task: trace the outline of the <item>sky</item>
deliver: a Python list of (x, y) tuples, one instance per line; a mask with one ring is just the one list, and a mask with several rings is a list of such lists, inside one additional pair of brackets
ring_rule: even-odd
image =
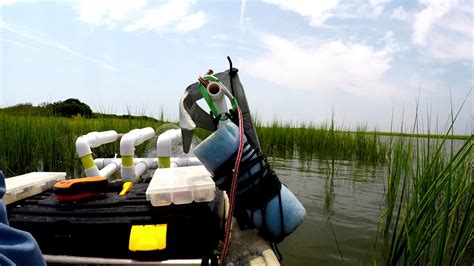
[(303, 0), (229, 0), (171, 0), (163, 1), (141, 0), (116, 0), (44, 1), (0, 0), (0, 108), (24, 102), (37, 104), (75, 98), (89, 104), (95, 112), (144, 115), (159, 117), (161, 112), (170, 120), (178, 120), (178, 102), (186, 87), (209, 69), (219, 72), (228, 69), (227, 56), (231, 56), (245, 89), (252, 113), (262, 122), (278, 121), (292, 123), (320, 124), (334, 119), (339, 127), (354, 129), (363, 126), (375, 130), (412, 131), (417, 105), (420, 129), (442, 132), (446, 129), (451, 112), (456, 113), (464, 102), (456, 123), (455, 134), (472, 134), (474, 117), (474, 29), (474, 5), (468, 0), (421, 0), (417, 1), (373, 0), (365, 1), (327, 0), (323, 1)]

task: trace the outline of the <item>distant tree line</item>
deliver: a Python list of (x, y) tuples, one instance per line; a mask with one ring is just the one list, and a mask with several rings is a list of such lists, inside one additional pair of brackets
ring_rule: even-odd
[(121, 115), (97, 113), (93, 113), (90, 107), (86, 104), (77, 99), (69, 98), (69, 99), (52, 103), (42, 103), (35, 107), (32, 103), (23, 103), (4, 108), (0, 108), (0, 112), (5, 114), (39, 116), (46, 116), (75, 117), (79, 116), (87, 118), (107, 118), (130, 119), (135, 119), (157, 121), (159, 121), (151, 117), (143, 116)]
[(69, 98), (68, 100), (51, 103), (43, 103), (37, 106), (30, 103), (25, 103), (19, 104), (1, 109), (5, 113), (21, 115), (25, 114), (26, 115), (51, 116), (71, 117), (76, 116), (80, 116), (84, 117), (89, 118), (93, 117), (93, 113), (90, 107), (86, 104), (77, 99)]

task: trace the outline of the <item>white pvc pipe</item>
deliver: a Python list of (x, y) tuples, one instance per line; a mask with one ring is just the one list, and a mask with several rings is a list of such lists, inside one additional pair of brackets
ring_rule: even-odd
[(158, 139), (157, 140), (157, 157), (171, 157), (172, 141), (181, 138), (181, 129), (170, 129), (159, 135)]
[(113, 130), (108, 131), (98, 132), (91, 132), (85, 135), (79, 137), (76, 141), (76, 150), (79, 157), (83, 157), (84, 156), (92, 153), (90, 148), (95, 148), (107, 143), (110, 143), (116, 141), (118, 136), (117, 132)]
[[(95, 158), (94, 161), (98, 168), (100, 170), (109, 165), (112, 163), (117, 163), (120, 167), (121, 163), (121, 159), (119, 158)], [(148, 166), (148, 169), (156, 169), (158, 166), (158, 160), (155, 158), (134, 158), (134, 164), (136, 165), (143, 162)]]
[[(171, 167), (176, 167), (193, 166), (202, 164), (197, 157), (171, 157)], [(158, 169), (158, 160), (155, 158), (134, 158), (134, 163), (136, 167), (140, 163), (146, 163), (148, 170)], [(113, 163), (120, 164), (120, 159), (108, 158), (98, 158), (94, 160), (94, 161), (99, 169), (102, 169)]]
[(111, 162), (100, 170), (99, 171), (99, 175), (103, 177), (107, 178), (112, 175), (120, 169), (121, 160), (119, 159), (114, 159)]
[[(83, 162), (84, 167), (85, 165), (84, 161), (88, 161), (92, 160), (92, 153), (91, 148), (95, 148), (107, 143), (110, 143), (116, 141), (118, 137), (117, 131), (109, 130), (111, 131), (97, 132), (91, 132), (85, 135), (78, 137), (76, 141), (76, 152)], [(97, 176), (100, 174), (96, 165), (94, 163), (90, 168), (86, 168), (85, 172), (87, 176)]]
[[(180, 167), (191, 166), (202, 165), (202, 164), (197, 157), (171, 157), (171, 167)], [(103, 171), (104, 167), (108, 167), (112, 164), (117, 164), (120, 168), (121, 162), (120, 158), (115, 159), (113, 158), (97, 158), (93, 160), (101, 172)], [(158, 158), (134, 158), (135, 168), (139, 164), (143, 163), (146, 165), (148, 170), (153, 170), (158, 168)]]
[(176, 158), (171, 158), (171, 167), (181, 167), (190, 166), (203, 165), (197, 157), (177, 157), (179, 158), (174, 157)]
[(150, 127), (146, 127), (148, 128), (136, 129), (132, 130), (126, 134), (121, 138), (120, 147), (120, 152), (121, 156), (134, 156), (134, 155), (135, 146), (137, 146), (150, 139), (155, 136), (155, 131)]
[(100, 170), (115, 160), (115, 158), (98, 158), (94, 159), (94, 161), (95, 164), (98, 168)]
[[(150, 139), (154, 137), (155, 133), (152, 127), (149, 127), (141, 129), (135, 129), (126, 134), (121, 138), (120, 147), (120, 154), (122, 158), (122, 167), (121, 171), (122, 175), (122, 179), (126, 181), (134, 181), (137, 176), (136, 174), (134, 161), (133, 157), (134, 157), (135, 146), (137, 146)], [(129, 165), (124, 164), (124, 159), (127, 159), (127, 164), (129, 159), (133, 162)]]
[(97, 167), (92, 167), (94, 168), (85, 169), (84, 172), (87, 177), (96, 176), (100, 176), (100, 172), (98, 171)]
[(138, 177), (144, 174), (149, 168), (146, 162), (142, 161), (135, 164), (135, 176)]
[(228, 113), (228, 108), (224, 96), (225, 94), (221, 84), (214, 82), (210, 82), (207, 87), (207, 91), (213, 101), (219, 114), (224, 115), (227, 111)]

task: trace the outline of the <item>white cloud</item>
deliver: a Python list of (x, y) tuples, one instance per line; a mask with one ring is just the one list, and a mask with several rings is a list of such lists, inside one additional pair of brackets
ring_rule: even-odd
[(474, 39), (471, 38), (470, 40), (466, 38), (457, 36), (452, 36), (449, 34), (434, 34), (430, 39), (430, 44), (423, 48), (425, 52), (429, 53), (433, 57), (438, 59), (451, 60), (474, 60)]
[(195, 13), (185, 17), (176, 25), (176, 29), (180, 31), (189, 31), (202, 27), (206, 21), (206, 16), (204, 12), (203, 11), (199, 11)]
[(406, 50), (406, 47), (401, 47), (396, 41), (394, 35), (392, 31), (387, 31), (384, 36), (377, 41), (378, 44), (384, 43), (385, 45), (384, 49), (385, 53), (390, 54), (394, 53), (399, 51)]
[(458, 0), (421, 0), (420, 3), (426, 7), (416, 15), (415, 20), (413, 27), (414, 31), (412, 37), (415, 44), (423, 45), (426, 43), (426, 39), (432, 28), (434, 23), (441, 18), (455, 6)]
[[(329, 0), (320, 1), (314, 0), (263, 0), (265, 3), (277, 5), (280, 9), (294, 12), (304, 17), (309, 18), (309, 25), (314, 27), (327, 26), (325, 23), (329, 18), (350, 19), (375, 19), (384, 13), (386, 5), (392, 1), (390, 0), (355, 0), (351, 1)], [(243, 0), (241, 7), (245, 4)], [(242, 19), (242, 11), (241, 13), (241, 21)]]
[(389, 0), (371, 0), (369, 1), (373, 9), (373, 11), (374, 15), (378, 16), (382, 14), (384, 10), (384, 6), (391, 1)]
[(453, 11), (455, 12), (450, 12), (437, 23), (439, 27), (447, 31), (455, 32), (472, 39), (474, 38), (474, 10), (470, 11), (462, 11), (457, 9)]
[[(79, 19), (84, 22), (98, 26), (106, 26), (113, 27), (120, 26), (123, 30), (128, 32), (142, 30), (163, 32), (161, 31), (190, 31), (202, 27), (206, 20), (206, 14), (201, 10), (193, 11), (194, 1), (190, 0), (170, 0), (166, 2), (149, 2), (145, 0), (103, 0), (99, 1), (91, 0), (82, 0), (77, 7), (79, 14)], [(157, 6), (156, 3), (163, 3)]]
[(338, 4), (338, 0), (326, 0), (322, 1), (306, 0), (264, 0), (266, 3), (278, 5), (281, 9), (288, 10), (295, 12), (305, 17), (310, 17), (310, 26), (319, 26), (323, 24), (326, 19), (330, 16), (330, 11), (335, 8)]
[(240, 28), (242, 29), (246, 28), (244, 26), (245, 15), (247, 0), (241, 0), (240, 13)]
[(262, 39), (264, 47), (269, 47), (265, 55), (255, 60), (243, 61), (243, 68), (252, 75), (292, 89), (311, 91), (340, 90), (353, 95), (363, 96), (376, 101), (385, 99), (393, 94), (397, 88), (383, 80), (383, 76), (391, 67), (390, 63), (396, 50), (392, 32), (383, 37), (388, 40), (386, 47), (378, 50), (371, 46), (357, 43), (349, 43), (338, 41), (316, 41), (304, 46), (297, 40), (290, 40), (272, 35), (265, 35)]
[(125, 0), (103, 0), (99, 1), (93, 0), (82, 0), (77, 7), (79, 14), (79, 19), (84, 22), (97, 25), (110, 24), (114, 25), (116, 23), (125, 20), (135, 12), (139, 11), (147, 4), (147, 0), (137, 0), (133, 1)]
[(406, 11), (403, 6), (400, 6), (395, 9), (394, 9), (392, 13), (391, 18), (402, 21), (407, 21), (409, 15)]
[(474, 13), (472, 8), (464, 8), (463, 5), (469, 2), (469, 0), (459, 3), (459, 0), (440, 0), (432, 1), (424, 0), (420, 2), (425, 8), (416, 14), (413, 29), (412, 40), (414, 44), (419, 46), (423, 52), (435, 58), (449, 60), (474, 60), (474, 32), (473, 28), (474, 22)]

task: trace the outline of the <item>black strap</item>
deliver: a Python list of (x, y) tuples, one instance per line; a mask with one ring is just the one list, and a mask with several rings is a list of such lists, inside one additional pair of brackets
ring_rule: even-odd
[[(237, 184), (236, 197), (239, 206), (241, 206), (249, 210), (259, 209), (278, 194), (281, 188), (281, 183), (277, 176), (270, 168), (266, 157), (253, 149), (250, 144), (245, 143), (242, 158), (243, 158), (239, 170), (239, 179)], [(213, 178), (217, 186), (221, 189), (228, 191), (229, 193), (233, 174), (232, 170), (235, 163), (235, 159), (236, 153), (225, 162), (217, 169), (214, 172)], [(260, 170), (255, 172), (255, 168)]]
[(213, 111), (209, 111), (209, 114), (212, 119), (213, 124), (215, 128), (216, 131), (217, 129), (217, 128), (221, 118), (222, 118), (222, 114), (218, 114), (217, 118), (216, 116), (215, 118), (212, 112)]
[[(239, 170), (239, 179), (237, 184), (235, 210), (236, 217), (240, 227), (243, 229), (248, 228), (248, 224), (251, 223), (255, 210), (260, 210), (262, 219), (262, 225), (259, 231), (260, 235), (272, 244), (272, 247), (280, 262), (282, 257), (275, 243), (279, 243), (285, 238), (284, 214), (282, 205), (281, 188), (282, 184), (276, 174), (270, 167), (266, 157), (259, 150), (255, 150), (253, 146), (249, 142), (245, 142), (242, 156), (242, 161)], [(213, 178), (216, 184), (220, 189), (225, 190), (229, 193), (232, 181), (233, 169), (235, 164), (236, 152), (230, 158), (214, 171)], [(280, 234), (277, 236), (272, 235), (268, 229), (266, 219), (266, 209), (267, 203), (275, 197), (277, 195), (280, 218)], [(247, 210), (251, 211), (249, 216)], [(258, 168), (258, 171), (253, 170)]]
[(281, 262), (283, 259), (283, 257), (279, 249), (278, 248), (277, 244), (273, 242), (270, 242), (270, 245), (276, 256), (279, 262)]
[(282, 204), (281, 191), (281, 189), (278, 194), (279, 205), (280, 217), (280, 237), (282, 241), (285, 234), (284, 226), (285, 228), (284, 221), (284, 216)]

